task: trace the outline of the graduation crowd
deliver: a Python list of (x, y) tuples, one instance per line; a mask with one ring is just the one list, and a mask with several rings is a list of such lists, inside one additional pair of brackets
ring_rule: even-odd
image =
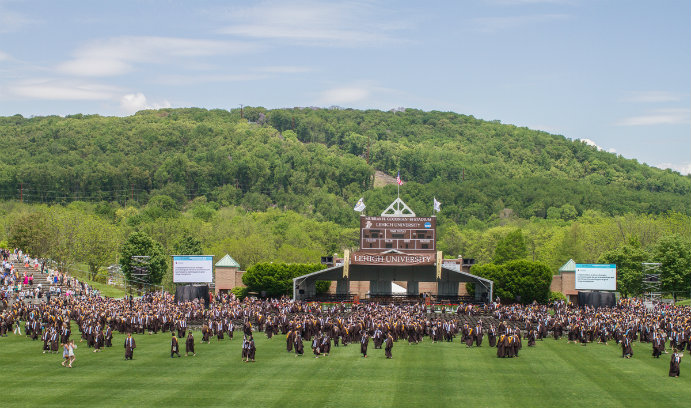
[(548, 336), (579, 344), (616, 342), (621, 345), (623, 358), (632, 358), (634, 343), (649, 344), (655, 359), (671, 350), (670, 376), (677, 376), (684, 349), (691, 351), (691, 308), (658, 303), (652, 307), (637, 299), (623, 299), (614, 307), (574, 307), (563, 302), (555, 302), (549, 305), (501, 305), (496, 303), (480, 306), (466, 305), (445, 307), (442, 313), (433, 313), (423, 304), (402, 305), (367, 303), (356, 305), (336, 304), (324, 309), (320, 304), (295, 301), (286, 298), (262, 300), (248, 298), (240, 302), (231, 294), (216, 295), (208, 308), (198, 301), (176, 303), (171, 295), (165, 292), (153, 292), (136, 299), (116, 299), (97, 296), (58, 296), (34, 305), (16, 302), (5, 308), (0, 317), (0, 335), (6, 336), (9, 331), (21, 335), (23, 323), (24, 335), (36, 341), (41, 340), (43, 352), (56, 352), (71, 340), (73, 324), (78, 328), (80, 341), (95, 352), (111, 346), (114, 331), (129, 335), (125, 341), (126, 359), (131, 359), (136, 347), (135, 334), (171, 332), (171, 357), (179, 356), (179, 343), (184, 340), (187, 354), (195, 354), (192, 326), (201, 331), (201, 342), (223, 341), (226, 337), (232, 339), (236, 331), (243, 333), (242, 356), (244, 361), (254, 361), (256, 350), (254, 339), (255, 332), (262, 332), (269, 338), (280, 334), (286, 338), (286, 351), (304, 356), (304, 341), (310, 346), (315, 357), (327, 356), (332, 348), (357, 343), (363, 357), (367, 357), (369, 342), (374, 343), (374, 349), (384, 349), (386, 358), (392, 358), (393, 344), (401, 341), (413, 345), (427, 339), (434, 343), (459, 341), (467, 347), (481, 347), (486, 335), (488, 346), (497, 348), (497, 358), (517, 358), (525, 340), (529, 348)]

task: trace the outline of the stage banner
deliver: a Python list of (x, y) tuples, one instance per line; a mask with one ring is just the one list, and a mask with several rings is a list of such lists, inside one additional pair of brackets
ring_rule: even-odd
[(342, 277), (347, 280), (349, 276), (350, 254), (350, 250), (345, 248), (344, 253), (343, 273)]
[(350, 264), (355, 265), (382, 265), (401, 266), (424, 265), (433, 265), (436, 260), (435, 253), (410, 253), (388, 252), (377, 253), (357, 251), (352, 253), (350, 257)]
[(441, 280), (442, 276), (443, 255), (441, 251), (437, 251), (436, 262), (436, 276), (437, 280)]

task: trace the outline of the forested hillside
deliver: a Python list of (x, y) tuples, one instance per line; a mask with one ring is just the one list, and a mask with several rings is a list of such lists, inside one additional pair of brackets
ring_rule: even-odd
[(263, 211), (272, 206), (343, 225), (356, 226), (357, 215), (351, 207), (363, 195), (370, 214), (381, 211), (391, 202), (394, 186), (372, 189), (374, 170), (395, 175), (399, 168), (405, 184), (401, 191), (402, 198), (417, 211), (430, 213), (433, 195), (443, 203), (440, 219), (463, 225), (475, 219), (485, 222), (501, 217), (573, 219), (590, 209), (606, 215), (637, 214), (659, 214), (670, 211), (688, 214), (691, 178), (638, 163), (559, 136), (452, 113), (411, 110), (392, 112), (303, 108), (272, 110), (257, 108), (230, 111), (194, 109), (147, 110), (128, 117), (82, 116), (25, 118), (18, 116), (0, 118), (0, 141), (8, 148), (0, 165), (0, 199), (19, 199), (28, 203), (106, 202), (118, 206), (147, 204), (152, 196), (172, 197), (173, 206), (181, 211), (188, 201), (201, 196), (218, 206), (238, 206), (251, 211)]
[[(518, 258), (544, 262), (554, 272), (571, 257), (579, 262), (613, 262), (629, 265), (619, 270), (621, 288), (632, 295), (640, 292), (640, 262), (665, 260), (691, 262), (690, 178), (628, 160), (563, 137), (450, 113), (410, 110), (394, 112), (311, 109), (267, 110), (258, 107), (238, 110), (167, 109), (141, 112), (127, 118), (86, 116), (24, 118), (20, 116), (0, 118), (0, 139), (6, 148), (0, 168), (0, 246), (20, 247), (37, 256), (52, 259), (64, 270), (83, 272), (104, 281), (106, 266), (117, 262), (126, 241), (135, 231), (151, 238), (162, 254), (203, 253), (222, 257), (228, 252), (246, 269), (259, 262), (317, 262), (321, 256), (355, 248), (358, 243), (356, 201), (364, 196), (367, 214), (379, 214), (396, 196), (396, 185), (373, 187), (375, 170), (395, 176), (399, 168), (404, 181), (400, 195), (418, 215), (431, 215), (433, 196), (443, 203), (438, 216), (438, 247), (446, 256), (474, 258), (480, 263), (497, 262), (499, 247), (512, 246)], [(691, 284), (685, 263), (669, 269), (675, 273), (666, 290), (687, 294)], [(171, 270), (167, 271), (162, 284), (172, 288)]]

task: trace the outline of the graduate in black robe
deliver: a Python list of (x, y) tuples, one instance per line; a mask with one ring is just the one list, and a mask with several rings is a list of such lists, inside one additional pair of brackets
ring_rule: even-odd
[(298, 332), (295, 337), (295, 342), (294, 346), (296, 358), (298, 356), (302, 356), (304, 353), (304, 347), (301, 334)]
[(482, 326), (479, 324), (475, 326), (474, 335), (476, 347), (481, 347), (481, 346), (483, 339), (483, 335), (484, 337)]
[(474, 340), (474, 329), (472, 328), (468, 328), (466, 332), (463, 335), (466, 346), (468, 348), (472, 347)]
[(674, 349), (674, 353), (672, 354), (670, 362), (669, 375), (671, 377), (679, 377), (680, 371), (680, 363), (681, 359), (684, 355), (678, 351), (680, 350)]
[(250, 336), (248, 343), (248, 361), (255, 362), (256, 347), (253, 338), (253, 336)]
[(173, 358), (175, 354), (179, 357), (182, 357), (179, 353), (179, 345), (178, 338), (176, 337), (174, 332), (171, 332), (171, 342), (170, 357)]
[(320, 336), (316, 335), (314, 339), (312, 340), (312, 344), (313, 354), (315, 355), (315, 359), (319, 357), (321, 353), (321, 343)]
[(630, 338), (628, 336), (624, 336), (622, 339), (621, 343), (622, 351), (622, 357), (624, 358), (628, 358), (632, 357), (633, 354), (631, 342)]
[(506, 355), (506, 351), (505, 346), (506, 336), (505, 334), (501, 334), (496, 345), (497, 349), (497, 357), (500, 358), (504, 358)]
[(652, 344), (652, 356), (655, 358), (659, 358), (660, 356), (664, 351), (664, 340), (661, 333), (657, 331), (653, 333)]
[(367, 352), (369, 340), (369, 337), (367, 333), (363, 334), (360, 341), (361, 345), (361, 349), (360, 353), (362, 354), (364, 358), (367, 358)]
[(124, 346), (125, 350), (125, 360), (132, 360), (133, 358), (133, 352), (136, 347), (136, 343), (134, 338), (132, 337), (131, 333), (128, 333), (127, 337), (125, 340)]
[(196, 355), (194, 347), (194, 337), (192, 332), (191, 329), (188, 333), (185, 344), (186, 348), (186, 356), (189, 356), (190, 351), (195, 357)]
[(393, 338), (391, 334), (392, 333), (389, 333), (385, 341), (385, 355), (387, 359), (391, 359), (392, 358)]
[(536, 330), (531, 327), (530, 328), (528, 332), (528, 346), (531, 347), (535, 346), (537, 337)]
[(287, 352), (292, 352), (294, 343), (295, 341), (294, 337), (295, 337), (293, 330), (289, 330), (286, 335), (286, 348)]
[(493, 348), (496, 346), (496, 342), (497, 336), (496, 328), (492, 325), (490, 325), (490, 329), (488, 331), (488, 336), (489, 346)]
[(321, 345), (321, 351), (323, 355), (328, 356), (330, 352), (331, 345), (331, 341), (329, 336), (325, 334), (322, 338)]

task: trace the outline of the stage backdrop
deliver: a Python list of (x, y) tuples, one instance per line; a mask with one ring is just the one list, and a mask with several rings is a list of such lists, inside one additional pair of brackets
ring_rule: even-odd
[(202, 285), (198, 286), (190, 285), (183, 286), (176, 286), (175, 301), (178, 302), (182, 302), (191, 301), (195, 299), (199, 299), (204, 301), (206, 308), (209, 304), (209, 289), (208, 285)]
[(615, 293), (611, 292), (582, 292), (578, 291), (578, 302), (579, 306), (584, 306), (586, 305), (594, 307), (600, 307), (605, 306), (612, 307), (616, 305), (616, 300)]

